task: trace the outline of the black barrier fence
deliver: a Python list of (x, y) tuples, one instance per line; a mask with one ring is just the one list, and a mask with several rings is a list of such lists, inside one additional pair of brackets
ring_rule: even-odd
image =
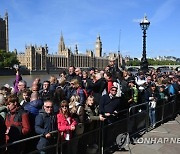
[[(52, 153), (61, 154), (69, 154), (67, 153), (73, 154), (78, 153), (95, 154), (99, 153), (100, 154), (106, 153), (110, 149), (115, 146), (122, 148), (126, 144), (130, 144), (131, 138), (135, 137), (140, 134), (144, 134), (150, 130), (153, 129), (150, 118), (151, 106), (150, 108), (149, 102), (145, 103), (132, 106), (127, 110), (123, 110), (115, 115), (113, 115), (108, 118), (103, 122), (98, 122), (96, 128), (92, 129), (86, 129), (90, 126), (85, 124), (85, 131), (82, 135), (75, 135), (71, 140), (67, 141), (61, 141), (61, 137), (58, 131), (51, 132), (52, 134), (56, 134), (56, 139), (55, 143), (42, 150)], [(175, 118), (180, 111), (180, 95), (175, 95), (177, 96), (172, 96), (168, 99), (161, 100), (157, 101), (154, 109), (154, 117), (155, 125), (157, 126), (171, 119)], [(37, 141), (42, 135), (35, 136), (16, 141), (6, 145), (0, 146), (0, 152), (3, 149), (10, 148), (18, 144), (25, 145), (25, 147), (31, 146), (29, 144), (33, 142), (36, 143)], [(31, 149), (31, 151), (25, 152), (30, 154), (41, 153), (37, 150)]]

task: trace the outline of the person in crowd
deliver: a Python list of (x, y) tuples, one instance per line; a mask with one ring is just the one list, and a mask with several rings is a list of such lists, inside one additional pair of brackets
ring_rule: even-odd
[(65, 100), (66, 97), (65, 94), (68, 88), (67, 87), (66, 83), (66, 79), (64, 78), (59, 81), (59, 85), (57, 86), (55, 91), (54, 94), (54, 112), (57, 113), (59, 112), (59, 105), (62, 100)]
[(20, 103), (23, 99), (23, 91), (28, 89), (27, 86), (27, 82), (25, 80), (21, 80), (20, 82), (19, 80), (18, 87), (18, 91), (17, 95), (19, 99), (19, 101)]
[(145, 99), (148, 103), (149, 101), (149, 113), (150, 125), (154, 128), (156, 124), (156, 119), (155, 110), (156, 104), (159, 98), (159, 94), (155, 83), (152, 83), (150, 87), (145, 91)]
[[(5, 104), (5, 99), (3, 95), (4, 94), (0, 94), (0, 146), (1, 146), (5, 144), (5, 133), (6, 131), (5, 120), (7, 112), (7, 108)], [(0, 148), (0, 153), (2, 153), (3, 154), (5, 150), (5, 148)]]
[(110, 93), (102, 96), (100, 100), (99, 106), (99, 110), (100, 116), (107, 117), (107, 121), (108, 123), (112, 123), (116, 120), (117, 116), (116, 118), (117, 113), (123, 108), (123, 105), (124, 107), (123, 103), (119, 97), (116, 97), (117, 89), (117, 87), (113, 86), (112, 86), (110, 90)]
[(49, 89), (53, 94), (55, 92), (57, 85), (58, 87), (58, 82), (57, 78), (53, 75), (51, 75), (49, 81), (50, 81), (50, 85)]
[(74, 66), (70, 66), (68, 70), (68, 74), (66, 78), (68, 82), (69, 81), (70, 83), (71, 80), (76, 78), (75, 69), (75, 67)]
[(2, 88), (1, 86), (1, 90), (4, 91), (4, 97), (6, 97), (12, 94), (14, 94), (14, 88), (9, 85), (10, 84), (5, 84)]
[(88, 77), (88, 72), (87, 71), (83, 71), (82, 74), (82, 88), (83, 88), (87, 91), (88, 95), (91, 95), (92, 93), (92, 87), (91, 89), (92, 81), (93, 80)]
[[(88, 132), (92, 131), (98, 128), (100, 125), (99, 121), (103, 121), (106, 119), (101, 115), (99, 115), (99, 109), (95, 104), (94, 97), (90, 95), (90, 97), (89, 95), (86, 101), (85, 108), (86, 121), (85, 126), (84, 130), (85, 128), (85, 133)], [(86, 151), (90, 151), (95, 150), (97, 151), (98, 147), (97, 142), (98, 144), (98, 133), (96, 132), (92, 132), (94, 133), (91, 133), (87, 135), (86, 134), (86, 139), (84, 141), (86, 144)]]
[[(71, 139), (72, 138), (72, 134), (74, 130), (75, 132), (75, 126), (76, 128), (77, 122), (76, 123), (75, 119), (72, 118), (70, 113), (69, 110), (68, 102), (65, 100), (63, 100), (60, 104), (59, 113), (57, 115), (57, 121), (58, 129), (61, 135), (61, 141), (67, 140), (65, 141), (67, 141)], [(72, 142), (75, 144), (70, 144), (70, 146), (66, 145), (63, 145), (68, 147), (63, 147), (63, 153), (66, 154), (76, 154), (77, 148), (77, 143), (79, 142)]]
[(104, 78), (105, 78), (107, 82), (107, 86), (106, 89), (109, 94), (110, 92), (110, 90), (113, 85), (112, 76), (113, 75), (109, 72), (105, 72), (104, 74)]
[(5, 120), (7, 112), (7, 109), (6, 102), (5, 98), (3, 94), (0, 94), (0, 116)]
[(49, 100), (53, 100), (53, 93), (54, 92), (50, 91), (50, 82), (46, 80), (46, 81), (43, 82), (43, 89), (39, 91), (40, 97), (40, 99), (44, 100), (42, 101)]
[(19, 70), (19, 67), (17, 67), (15, 68), (16, 72), (16, 76), (15, 80), (13, 84), (14, 86), (14, 93), (16, 93), (16, 95), (19, 91), (18, 85), (19, 81), (23, 80), (22, 79), (22, 75), (21, 77)]
[(33, 92), (30, 97), (30, 102), (29, 102), (25, 105), (24, 106), (24, 110), (28, 111), (32, 127), (33, 125), (34, 127), (35, 121), (35, 117), (39, 114), (39, 110), (42, 109), (43, 103), (44, 102), (40, 99), (39, 98), (39, 94), (37, 92)]
[[(129, 93), (128, 99), (128, 103), (129, 107), (136, 105), (137, 105), (138, 101), (138, 96), (139, 98), (138, 93), (139, 95), (138, 90), (136, 86), (135, 81), (133, 77), (131, 77), (132, 78), (129, 78), (128, 82), (129, 90), (128, 94)], [(136, 111), (132, 111), (132, 112), (134, 115)]]
[[(30, 127), (30, 123), (28, 113), (24, 111), (21, 107), (17, 96), (13, 95), (11, 95), (7, 98), (7, 102), (8, 114), (7, 114), (5, 123), (6, 125), (6, 143), (11, 143), (14, 141), (24, 138), (29, 134), (31, 130)], [(17, 144), (12, 146), (7, 147), (7, 152), (10, 153), (14, 154), (15, 153), (20, 153), (24, 151), (25, 144), (24, 146)]]
[(24, 106), (30, 102), (31, 92), (31, 91), (27, 89), (28, 90), (24, 90), (22, 93), (23, 97), (23, 99), (20, 103), (20, 104), (22, 107), (23, 109), (24, 107)]
[(41, 134), (43, 134), (43, 136), (41, 136), (37, 145), (37, 149), (43, 154), (51, 153), (55, 153), (54, 150), (50, 149), (51, 150), (45, 150), (46, 147), (55, 144), (57, 141), (57, 134), (50, 133), (53, 131), (57, 130), (57, 118), (53, 111), (53, 102), (49, 100), (45, 100), (44, 103), (43, 107), (40, 111), (39, 109), (39, 114), (36, 116), (35, 121), (35, 132), (40, 135)]
[(66, 80), (66, 73), (67, 75), (66, 70), (65, 72), (64, 70), (60, 72), (59, 75), (60, 78), (57, 79), (60, 84), (61, 82), (62, 81)]
[(71, 100), (70, 99), (73, 95), (77, 95), (81, 98), (80, 99), (79, 103), (82, 105), (86, 104), (85, 103), (86, 97), (86, 95), (84, 91), (80, 85), (78, 80), (77, 79), (73, 79), (72, 81), (71, 79), (69, 90), (68, 88), (66, 96), (67, 100)]
[(32, 84), (31, 89), (32, 94), (34, 92), (39, 92), (40, 88), (38, 87), (41, 87), (37, 84)]
[[(0, 146), (4, 145), (5, 143), (5, 133), (6, 131), (5, 120), (7, 113), (7, 106), (5, 104), (6, 101), (4, 95), (0, 93)], [(5, 149), (6, 148), (0, 148), (0, 153), (4, 153)]]
[[(39, 99), (39, 93), (35, 92), (33, 92), (30, 97), (30, 101), (25, 105), (24, 106), (24, 110), (28, 112), (29, 113), (29, 117), (31, 128), (31, 133), (29, 134), (30, 138), (31, 136), (35, 136), (36, 135), (35, 130), (35, 117), (39, 114), (39, 110), (42, 109), (43, 103), (41, 99)], [(26, 143), (29, 144), (29, 145), (26, 151), (27, 151), (27, 153), (33, 150), (36, 150), (36, 147), (38, 140), (37, 139), (31, 140)]]
[(152, 77), (149, 75), (148, 74), (146, 81), (146, 88), (149, 88), (152, 82)]
[(116, 58), (114, 57), (110, 57), (109, 60), (109, 65), (108, 63), (109, 71), (112, 75), (112, 80), (115, 81), (116, 79), (116, 73), (121, 71), (120, 70), (118, 67), (117, 63), (116, 62)]
[(126, 82), (130, 76), (129, 72), (126, 70), (124, 70), (123, 73), (123, 78)]
[(80, 97), (77, 95), (72, 95), (70, 99), (69, 108), (70, 113), (75, 120), (79, 123), (84, 123), (85, 121), (85, 117), (84, 108), (80, 103)]
[(92, 67), (88, 69), (90, 79), (91, 78), (92, 80), (92, 77), (95, 73), (95, 69), (96, 68)]
[(106, 90), (107, 84), (106, 80), (103, 78), (102, 79), (100, 73), (96, 73), (93, 79), (93, 83), (91, 87), (92, 87), (92, 95), (94, 96), (95, 100), (95, 104), (98, 105), (99, 105), (100, 100), (103, 92), (104, 91)]
[(32, 87), (34, 85), (38, 86), (38, 90), (42, 89), (42, 85), (41, 80), (38, 76), (37, 78), (35, 78), (32, 84)]
[(92, 129), (88, 127), (87, 128), (88, 130), (92, 130), (95, 128), (92, 123), (94, 121), (100, 121), (98, 120), (103, 121), (106, 119), (100, 114), (99, 116), (99, 109), (96, 105), (95, 107), (95, 101), (93, 96), (88, 96), (87, 101), (86, 99), (85, 110), (87, 116), (87, 120), (93, 128), (93, 129)]
[(82, 77), (82, 72), (80, 68), (78, 66), (76, 69), (75, 67), (75, 72), (76, 76), (80, 76), (81, 79)]
[(161, 100), (168, 100), (169, 95), (168, 94), (165, 90), (165, 86), (164, 85), (160, 85), (162, 86), (159, 86), (159, 96)]

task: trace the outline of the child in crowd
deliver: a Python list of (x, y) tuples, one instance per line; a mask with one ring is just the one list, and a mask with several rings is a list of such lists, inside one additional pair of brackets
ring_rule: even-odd
[(24, 109), (24, 106), (30, 102), (31, 95), (31, 91), (29, 90), (24, 90), (22, 93), (23, 99), (20, 103), (20, 104)]

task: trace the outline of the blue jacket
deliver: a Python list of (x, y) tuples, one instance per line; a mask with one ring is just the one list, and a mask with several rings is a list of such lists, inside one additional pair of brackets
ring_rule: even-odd
[(32, 101), (28, 103), (24, 106), (24, 110), (25, 110), (34, 115), (34, 116), (38, 115), (39, 111), (42, 107), (43, 105), (43, 101), (39, 99)]

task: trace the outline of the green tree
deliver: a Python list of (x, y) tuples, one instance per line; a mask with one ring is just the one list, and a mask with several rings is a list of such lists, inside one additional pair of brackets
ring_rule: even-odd
[(0, 50), (0, 68), (9, 67), (13, 67), (14, 64), (19, 64), (19, 62), (15, 53), (11, 52), (7, 52), (3, 50)]
[[(180, 62), (178, 62), (170, 60), (160, 60), (162, 61), (153, 59), (146, 59), (148, 60), (148, 64), (152, 66), (157, 65), (179, 65), (180, 63)], [(136, 59), (128, 61), (126, 65), (129, 66), (139, 66), (140, 65), (140, 61)]]

